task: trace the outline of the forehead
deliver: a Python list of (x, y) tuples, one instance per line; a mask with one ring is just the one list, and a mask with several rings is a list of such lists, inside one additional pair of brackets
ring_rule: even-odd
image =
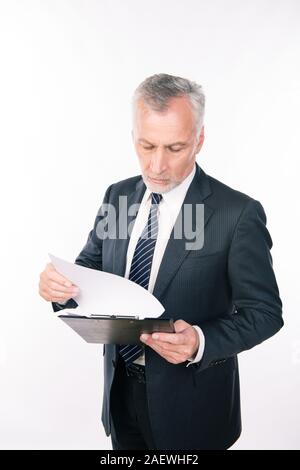
[(191, 104), (187, 97), (176, 97), (169, 100), (168, 107), (164, 112), (159, 112), (152, 109), (141, 99), (137, 104), (135, 119), (135, 129), (142, 138), (154, 139), (163, 135), (166, 139), (179, 138), (188, 138), (194, 130), (195, 126), (195, 120)]

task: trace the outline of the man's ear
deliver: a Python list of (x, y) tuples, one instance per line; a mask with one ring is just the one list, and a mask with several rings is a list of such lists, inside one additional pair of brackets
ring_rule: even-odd
[(200, 149), (201, 150), (204, 140), (205, 137), (204, 132), (204, 125), (203, 125), (200, 132), (198, 140), (196, 149), (196, 153), (199, 153)]

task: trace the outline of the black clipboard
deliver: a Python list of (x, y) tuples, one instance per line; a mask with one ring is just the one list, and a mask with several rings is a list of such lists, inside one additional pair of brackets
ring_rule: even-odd
[(85, 316), (73, 315), (57, 315), (63, 321), (78, 334), (88, 343), (109, 344), (143, 344), (139, 338), (142, 333), (164, 332), (171, 333), (175, 333), (174, 323), (173, 319), (146, 318), (141, 320), (134, 316), (122, 317), (118, 316), (98, 315)]

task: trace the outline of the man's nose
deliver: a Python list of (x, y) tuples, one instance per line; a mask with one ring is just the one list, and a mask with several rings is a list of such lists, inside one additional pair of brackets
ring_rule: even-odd
[(161, 148), (157, 148), (156, 152), (152, 155), (151, 164), (151, 171), (155, 174), (160, 174), (164, 172), (167, 168), (167, 157), (165, 149)]

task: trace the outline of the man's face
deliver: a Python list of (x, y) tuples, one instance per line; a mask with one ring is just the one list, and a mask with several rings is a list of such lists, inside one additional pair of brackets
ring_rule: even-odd
[(195, 121), (194, 115), (189, 100), (185, 97), (177, 97), (170, 100), (167, 111), (159, 112), (153, 110), (142, 100), (138, 101), (132, 134), (136, 151), (140, 162), (143, 179), (146, 185), (152, 192), (163, 193), (167, 192), (182, 182), (191, 171), (195, 163), (196, 155), (200, 150), (202, 146), (204, 138), (204, 130), (203, 126), (199, 137), (196, 136)]

